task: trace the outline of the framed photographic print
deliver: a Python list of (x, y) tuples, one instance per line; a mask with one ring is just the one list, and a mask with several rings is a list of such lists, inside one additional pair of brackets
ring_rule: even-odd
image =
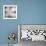
[(3, 5), (3, 19), (17, 19), (17, 5)]
[(38, 41), (46, 41), (46, 25), (37, 25), (25, 24), (21, 24), (19, 25), (18, 26), (18, 35), (19, 41), (18, 39), (19, 43), (21, 40), (25, 40)]

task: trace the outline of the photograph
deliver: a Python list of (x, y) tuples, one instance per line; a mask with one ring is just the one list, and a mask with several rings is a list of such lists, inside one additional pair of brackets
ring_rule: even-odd
[(3, 19), (17, 19), (17, 5), (3, 5)]
[(20, 40), (18, 40), (20, 44), (20, 46), (27, 46), (25, 45), (31, 46), (32, 43), (37, 42), (38, 43), (39, 42), (43, 42), (41, 41), (46, 42), (46, 25), (37, 25), (25, 24), (21, 24), (19, 25), (18, 26), (18, 39)]

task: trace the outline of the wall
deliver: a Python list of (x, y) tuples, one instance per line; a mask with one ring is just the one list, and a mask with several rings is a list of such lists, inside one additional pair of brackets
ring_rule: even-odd
[(46, 0), (23, 0), (23, 11), (21, 19), (21, 24), (46, 24)]

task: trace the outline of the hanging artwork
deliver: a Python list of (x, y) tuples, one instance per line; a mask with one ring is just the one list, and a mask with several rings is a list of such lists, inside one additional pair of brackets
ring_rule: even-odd
[[(38, 41), (46, 41), (46, 25), (20, 25), (19, 28), (20, 26), (20, 31), (19, 29), (20, 33), (20, 40), (25, 40), (23, 39), (27, 40)], [(18, 33), (19, 33), (19, 32), (18, 32)]]
[(3, 19), (17, 19), (17, 5), (3, 5)]

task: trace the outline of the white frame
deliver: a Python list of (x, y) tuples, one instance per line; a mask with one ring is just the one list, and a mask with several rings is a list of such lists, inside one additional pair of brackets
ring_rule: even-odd
[(20, 25), (18, 25), (18, 45), (20, 42)]
[[(3, 19), (17, 19), (17, 5), (3, 5)], [(6, 6), (11, 6), (16, 7), (16, 18), (6, 18), (5, 15), (4, 11), (5, 11), (4, 7)]]
[[(21, 39), (20, 38), (20, 29), (21, 27), (19, 26), (24, 25), (33, 25), (31, 24), (19, 24), (18, 27), (18, 42), (19, 44)], [(46, 41), (46, 40), (37, 40), (40, 41)], [(43, 26), (44, 26), (44, 25), (40, 25)], [(34, 26), (35, 26), (35, 25), (34, 24)], [(37, 26), (38, 26), (38, 25), (37, 24)], [(33, 42), (33, 41), (32, 40), (32, 42)], [(45, 26), (46, 26), (46, 25), (45, 25)]]

